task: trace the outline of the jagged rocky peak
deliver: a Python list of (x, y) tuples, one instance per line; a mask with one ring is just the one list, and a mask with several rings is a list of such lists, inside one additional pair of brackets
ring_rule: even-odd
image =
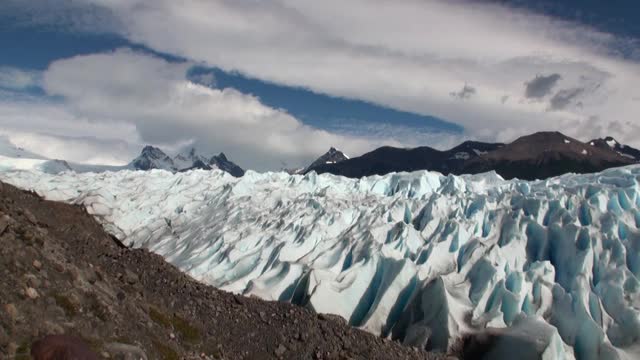
[(335, 164), (349, 159), (349, 157), (341, 151), (334, 147), (330, 147), (329, 151), (324, 154), (307, 167), (303, 172), (306, 172), (318, 166), (325, 164)]
[(225, 154), (221, 152), (217, 155), (209, 156), (202, 155), (195, 147), (191, 147), (186, 153), (177, 155), (174, 159), (178, 168), (178, 171), (186, 171), (196, 169), (210, 170), (215, 169), (219, 169), (228, 173), (236, 177), (240, 177), (244, 175), (245, 171), (240, 167), (228, 159)]
[(211, 158), (211, 162), (212, 161), (215, 159), (222, 161), (228, 161), (228, 160), (226, 156), (223, 152), (219, 153), (221, 154), (215, 155)]
[(146, 145), (142, 150), (141, 154), (130, 163), (129, 166), (134, 169), (138, 170), (142, 170), (161, 169), (173, 171), (175, 168), (172, 159), (168, 156), (160, 149), (156, 147), (150, 145)]
[(330, 147), (329, 151), (324, 155), (330, 155), (336, 157), (340, 157), (346, 159), (350, 158), (340, 150), (335, 148), (336, 147)]
[(228, 159), (225, 154), (221, 152), (221, 153), (212, 157), (209, 161), (209, 166), (216, 167), (221, 170), (225, 171), (232, 175), (232, 176), (239, 177), (243, 176), (246, 171), (242, 168)]
[(167, 155), (161, 149), (148, 145), (143, 148), (140, 156), (135, 159), (130, 163), (130, 167), (139, 170), (163, 169), (174, 172), (178, 171), (180, 172), (198, 169), (208, 170), (219, 169), (237, 177), (244, 175), (244, 170), (229, 160), (224, 153), (210, 157), (201, 155), (194, 146), (185, 151), (178, 154), (172, 158)]
[(142, 156), (145, 156), (157, 159), (162, 159), (168, 156), (160, 149), (156, 147), (150, 145), (146, 145), (143, 149), (141, 153)]
[(178, 159), (182, 161), (188, 161), (190, 166), (192, 162), (194, 162), (199, 160), (205, 163), (207, 163), (207, 161), (206, 157), (202, 156), (195, 147), (190, 147), (186, 152), (182, 152), (175, 156), (174, 159)]

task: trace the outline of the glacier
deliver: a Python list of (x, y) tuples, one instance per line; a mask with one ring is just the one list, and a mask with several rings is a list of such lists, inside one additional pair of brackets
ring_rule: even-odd
[(37, 192), (48, 199), (82, 205), (127, 246), (148, 248), (200, 281), (228, 291), (307, 306), (319, 312), (339, 315), (358, 328), (433, 351), (446, 351), (470, 334), (478, 334), (478, 339), (494, 339), (490, 358), (510, 358), (515, 350), (523, 358), (560, 359), (640, 359), (640, 166), (630, 166), (587, 175), (570, 174), (543, 181), (506, 181), (494, 173), (453, 177), (425, 171), (352, 179), (329, 175), (248, 172), (240, 179), (222, 172), (197, 170), (175, 174), (162, 170), (51, 174), (35, 170), (12, 170), (0, 172), (0, 180)]

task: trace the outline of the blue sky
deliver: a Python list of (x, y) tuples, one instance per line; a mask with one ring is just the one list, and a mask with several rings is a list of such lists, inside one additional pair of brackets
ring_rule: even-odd
[[(536, 130), (560, 130), (581, 138), (611, 135), (633, 139), (639, 129), (628, 114), (637, 108), (640, 96), (628, 74), (638, 75), (640, 14), (634, 1), (498, 1), (455, 3), (440, 1), (381, 1), (375, 10), (363, 1), (318, 5), (306, 1), (224, 2), (186, 2), (183, 8), (164, 0), (148, 5), (145, 0), (21, 1), (11, 0), (0, 8), (0, 39), (0, 130), (14, 142), (51, 157), (74, 157), (75, 161), (123, 163), (147, 142), (175, 151), (192, 143), (210, 152), (224, 151), (250, 167), (262, 170), (303, 164), (331, 146), (340, 146), (357, 155), (381, 145), (447, 147), (468, 138), (502, 142)], [(171, 107), (159, 114), (150, 114), (150, 109), (136, 105), (148, 102)], [(175, 89), (189, 82), (211, 90), (189, 87), (189, 96)], [(128, 103), (119, 96), (124, 92), (144, 96)], [(129, 65), (126, 61), (159, 70), (158, 75)], [(71, 145), (84, 149), (85, 157), (73, 154)], [(116, 150), (107, 158), (100, 154), (110, 145)], [(372, 20), (384, 15), (390, 20), (382, 24)], [(192, 100), (197, 106), (183, 107)], [(38, 119), (26, 124), (25, 118)]]
[(601, 31), (624, 37), (640, 38), (640, 3), (632, 0), (559, 0), (495, 0), (494, 2), (501, 4), (509, 4), (513, 6), (530, 10), (543, 14), (570, 21), (586, 24)]

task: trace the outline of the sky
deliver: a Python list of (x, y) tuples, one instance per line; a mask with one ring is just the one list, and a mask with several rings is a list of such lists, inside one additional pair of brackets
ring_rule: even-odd
[(261, 171), (304, 166), (333, 146), (354, 157), (384, 145), (407, 147), (427, 145), (444, 150), (466, 139), (507, 142), (536, 131), (559, 131), (584, 141), (609, 135), (632, 146), (640, 146), (640, 7), (635, 0), (488, 0), (484, 1), (442, 0), (184, 0), (3, 0), (0, 4), (0, 135), (33, 153), (82, 163), (125, 164), (137, 155), (145, 144), (153, 144), (172, 154), (193, 146), (205, 153), (223, 152), (240, 166)]

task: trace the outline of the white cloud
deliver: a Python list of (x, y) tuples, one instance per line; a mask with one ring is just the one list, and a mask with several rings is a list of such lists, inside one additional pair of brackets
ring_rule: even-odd
[(41, 80), (41, 73), (38, 71), (34, 71), (24, 70), (12, 67), (0, 66), (0, 88), (3, 88), (13, 90), (23, 90), (40, 86)]
[(303, 164), (327, 150), (330, 145), (338, 146), (353, 154), (361, 154), (375, 146), (375, 142), (354, 136), (341, 136), (307, 126), (285, 112), (265, 106), (256, 97), (241, 93), (233, 89), (214, 89), (193, 83), (186, 79), (190, 63), (172, 63), (159, 58), (129, 50), (120, 50), (112, 53), (81, 56), (54, 62), (44, 74), (43, 88), (50, 95), (63, 97), (65, 109), (77, 119), (91, 119), (92, 123), (105, 125), (111, 122), (122, 124), (133, 124), (141, 141), (157, 144), (172, 145), (194, 141), (201, 150), (213, 152), (223, 151), (242, 166), (262, 170), (278, 168), (282, 162), (289, 164)]
[(85, 164), (97, 164), (117, 166), (127, 164), (134, 154), (139, 151), (140, 147), (120, 140), (91, 137), (73, 137), (57, 135), (45, 133), (38, 133), (30, 131), (24, 132), (11, 130), (7, 131), (1, 130), (0, 134), (6, 137), (15, 145), (49, 159), (63, 159), (71, 162)]
[[(572, 134), (595, 115), (604, 123), (634, 121), (640, 105), (631, 99), (638, 96), (637, 84), (640, 80), (637, 63), (609, 56), (608, 46), (619, 39), (576, 25), (495, 5), (456, 1), (416, 0), (354, 0), (346, 2), (337, 0), (226, 1), (222, 0), (177, 2), (170, 0), (85, 0), (110, 11), (121, 22), (120, 33), (133, 41), (145, 44), (152, 48), (279, 83), (307, 87), (323, 93), (366, 100), (400, 109), (452, 120), (465, 126), (473, 136), (487, 136), (501, 140), (536, 130), (557, 129)], [(549, 101), (555, 93), (534, 101), (525, 98), (525, 84), (537, 74), (561, 74), (554, 91), (588, 87), (575, 101), (583, 106), (570, 104), (557, 111), (550, 111)], [(467, 84), (473, 84), (476, 94), (463, 103), (449, 95)], [(638, 146), (640, 137), (623, 126), (620, 131), (611, 134)], [(506, 95), (510, 101), (502, 103)]]
[(38, 97), (28, 96), (11, 96), (10, 92), (0, 100), (0, 135), (7, 137), (14, 144), (30, 151), (48, 158), (64, 159), (70, 161), (80, 163), (96, 163), (108, 165), (121, 165), (125, 164), (138, 153), (142, 145), (134, 125), (118, 122), (91, 121), (75, 114), (67, 108), (65, 104), (47, 101)]

